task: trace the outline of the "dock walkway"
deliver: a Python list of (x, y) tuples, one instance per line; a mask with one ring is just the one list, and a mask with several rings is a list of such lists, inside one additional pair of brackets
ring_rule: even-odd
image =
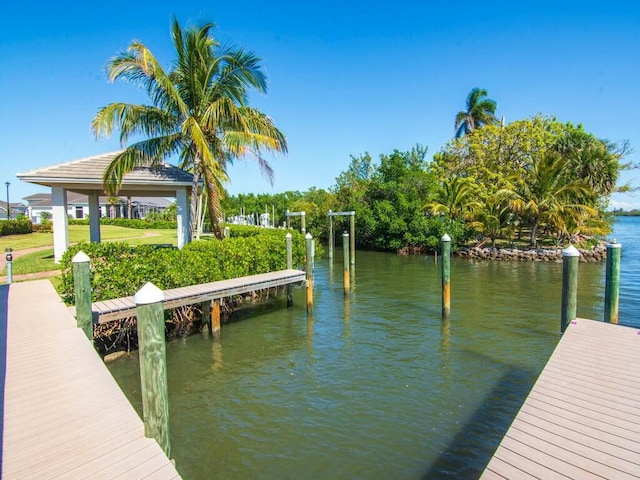
[[(293, 284), (299, 284), (305, 282), (305, 272), (293, 269), (282, 270), (196, 285), (165, 290), (164, 308), (169, 309), (203, 302), (275, 287)], [(133, 296), (92, 303), (94, 323), (102, 323), (129, 317), (135, 316), (136, 305)], [(70, 307), (70, 311), (75, 315), (75, 307)]]
[(485, 480), (493, 479), (640, 479), (640, 369), (640, 333), (637, 329), (583, 319), (577, 319), (570, 324), (540, 376), (481, 477)]
[(75, 479), (82, 478), (105, 479), (178, 479), (179, 475), (156, 441), (145, 437), (143, 423), (81, 330), (76, 327), (75, 321), (47, 279), (0, 286), (0, 337), (4, 384), (1, 408), (2, 461), (1, 476), (5, 479)]

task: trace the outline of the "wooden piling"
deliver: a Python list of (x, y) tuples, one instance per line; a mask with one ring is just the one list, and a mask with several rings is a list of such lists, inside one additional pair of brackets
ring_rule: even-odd
[[(286, 269), (293, 269), (292, 248), (292, 237), (291, 233), (287, 233), (285, 237), (286, 239)], [(287, 307), (293, 306), (292, 284), (287, 284), (286, 288), (287, 302)]]
[(91, 296), (90, 271), (90, 259), (84, 252), (80, 251), (72, 258), (72, 264), (74, 284), (74, 291), (76, 314), (76, 321), (77, 327), (81, 329), (92, 343), (93, 341), (93, 320)]
[(621, 254), (621, 245), (614, 240), (612, 243), (606, 245), (607, 251), (606, 267), (604, 321), (610, 323), (618, 324), (619, 292), (620, 262)]
[(355, 265), (355, 211), (352, 211), (350, 217), (350, 261), (351, 265)]
[(577, 306), (578, 265), (579, 257), (579, 251), (571, 245), (563, 251), (563, 269), (562, 292), (561, 331), (564, 332), (569, 323), (576, 318)]
[(171, 458), (169, 427), (169, 413), (165, 335), (163, 306), (164, 292), (148, 281), (134, 296), (136, 307), (141, 383), (144, 428), (146, 437), (155, 439), (167, 456)]
[(311, 313), (313, 309), (313, 240), (311, 234), (308, 232), (305, 236), (306, 246), (306, 296), (307, 312)]
[(226, 239), (230, 238), (230, 227), (226, 226), (224, 228), (224, 238)]
[(450, 314), (450, 271), (451, 249), (451, 238), (446, 233), (441, 239), (442, 263), (441, 271), (442, 285), (442, 318), (448, 318)]
[(306, 232), (306, 215), (304, 211), (300, 213), (301, 219), (301, 232), (304, 233)]
[(202, 318), (203, 324), (207, 326), (209, 335), (213, 333), (212, 330), (211, 315), (212, 305), (211, 301), (206, 301), (201, 303), (202, 314)]
[(349, 243), (349, 234), (345, 232), (343, 234), (343, 278), (344, 294), (348, 296), (350, 289), (350, 266)]
[(221, 318), (220, 301), (221, 300), (217, 299), (213, 301), (212, 308), (211, 323), (212, 321), (212, 329), (213, 333), (218, 333), (221, 328)]

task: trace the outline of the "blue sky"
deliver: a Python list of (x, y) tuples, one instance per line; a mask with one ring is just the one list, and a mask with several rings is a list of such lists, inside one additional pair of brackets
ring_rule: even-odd
[[(175, 15), (183, 25), (216, 22), (215, 37), (252, 50), (261, 57), (270, 82), (267, 96), (252, 95), (252, 104), (271, 116), (288, 138), (289, 154), (271, 159), (276, 175), (272, 188), (251, 162), (237, 162), (231, 170), (230, 193), (271, 192), (331, 187), (352, 156), (367, 151), (373, 155), (409, 149), (417, 143), (428, 146), (431, 155), (452, 138), (454, 118), (472, 87), (484, 87), (498, 104), (497, 114), (510, 122), (540, 113), (581, 124), (596, 136), (614, 141), (628, 139), (636, 151), (626, 159), (640, 164), (640, 131), (637, 118), (640, 107), (640, 6), (635, 2), (410, 2), (406, 1), (310, 2), (160, 2), (37, 2), (8, 2), (0, 20), (0, 119), (2, 182), (11, 181), (11, 202), (46, 189), (18, 181), (15, 173), (118, 149), (117, 138), (95, 140), (90, 130), (90, 121), (100, 107), (115, 101), (146, 102), (146, 95), (131, 84), (106, 82), (105, 61), (136, 39), (143, 41), (168, 68), (172, 59), (169, 31), (171, 18)], [(615, 196), (611, 205), (640, 208), (640, 192)], [(640, 187), (640, 170), (625, 173), (622, 179)]]

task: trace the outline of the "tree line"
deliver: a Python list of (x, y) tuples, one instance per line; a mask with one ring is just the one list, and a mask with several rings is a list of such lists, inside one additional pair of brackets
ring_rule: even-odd
[(222, 202), (226, 214), (233, 214), (243, 207), (246, 212), (263, 212), (268, 205), (275, 205), (276, 216), (282, 220), (287, 208), (293, 211), (304, 210), (307, 214), (307, 227), (314, 235), (327, 238), (327, 211), (356, 211), (356, 241), (360, 247), (387, 251), (435, 249), (445, 231), (452, 237), (455, 245), (471, 242), (493, 245), (501, 241), (506, 245), (522, 239), (531, 247), (537, 247), (541, 240), (548, 244), (584, 243), (593, 238), (600, 238), (610, 232), (613, 217), (606, 211), (610, 194), (630, 187), (617, 187), (619, 171), (629, 166), (621, 161), (628, 151), (628, 144), (619, 145), (599, 139), (579, 125), (558, 122), (554, 117), (537, 116), (503, 125), (494, 121), (452, 140), (428, 160), (426, 148), (419, 145), (406, 152), (396, 151), (380, 155), (376, 162), (369, 153), (352, 156), (347, 169), (340, 173), (328, 191), (313, 188), (305, 192), (230, 196)]
[(375, 161), (368, 152), (354, 157), (331, 188), (266, 195), (239, 195), (225, 198), (228, 165), (236, 159), (248, 157), (256, 160), (269, 180), (274, 174), (263, 154), (267, 152), (287, 152), (287, 140), (269, 116), (247, 104), (250, 91), (267, 92), (266, 78), (259, 58), (250, 51), (218, 42), (212, 34), (213, 24), (183, 29), (175, 19), (170, 30), (177, 59), (167, 71), (144, 44), (134, 40), (126, 51), (119, 53), (107, 63), (108, 79), (134, 82), (148, 93), (150, 104), (113, 103), (99, 109), (91, 124), (95, 134), (108, 136), (118, 129), (124, 149), (104, 172), (103, 179), (108, 194), (117, 194), (125, 174), (140, 166), (156, 166), (177, 155), (180, 167), (193, 173), (190, 215), (201, 224), (203, 216), (198, 207), (198, 183), (204, 179), (203, 193), (210, 229), (221, 239), (223, 217), (240, 213), (273, 213), (280, 224), (287, 210), (306, 212), (307, 228), (318, 237), (327, 237), (327, 211), (356, 211), (356, 241), (360, 247), (383, 250), (434, 249), (443, 233), (450, 234), (454, 246), (474, 240), (487, 244), (527, 237), (529, 246), (536, 247), (541, 239), (557, 243), (578, 242), (609, 233), (611, 222), (605, 209), (611, 193), (629, 188), (616, 186), (628, 147), (597, 138), (582, 127), (540, 115), (506, 124), (495, 117), (497, 105), (482, 88), (473, 88), (466, 97), (465, 108), (455, 115), (454, 138), (428, 161), (427, 148), (419, 145), (408, 151), (383, 154)]

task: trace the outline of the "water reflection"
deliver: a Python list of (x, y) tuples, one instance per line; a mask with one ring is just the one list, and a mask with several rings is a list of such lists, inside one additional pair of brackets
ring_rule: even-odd
[[(172, 447), (179, 472), (186, 478), (238, 478), (365, 478), (369, 479), (474, 478), (482, 470), (559, 338), (561, 263), (473, 262), (451, 259), (451, 317), (441, 319), (440, 265), (431, 257), (405, 257), (358, 251), (358, 279), (351, 270), (351, 295), (343, 295), (341, 258), (336, 254), (334, 266), (322, 259), (315, 264), (313, 313), (306, 314), (304, 289), (295, 289), (293, 307), (287, 309), (284, 297), (242, 316), (242, 320), (225, 325), (217, 338), (197, 335), (167, 346), (171, 418)], [(603, 269), (600, 265), (580, 264), (578, 315), (593, 318)], [(139, 402), (139, 381), (135, 365), (123, 360), (109, 367), (134, 403)]]

